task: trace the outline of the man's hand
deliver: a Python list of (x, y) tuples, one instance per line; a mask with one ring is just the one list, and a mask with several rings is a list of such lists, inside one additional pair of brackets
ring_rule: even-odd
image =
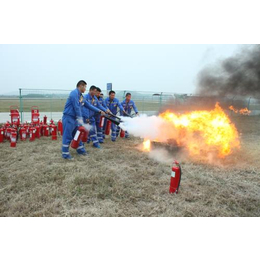
[(102, 111), (100, 111), (101, 115), (104, 116), (106, 115), (106, 112)]
[(90, 120), (88, 119), (86, 119), (86, 123), (89, 124), (90, 122)]
[(137, 111), (136, 116), (140, 117), (138, 116), (140, 116), (138, 112)]
[(110, 110), (108, 108), (106, 111), (107, 114), (112, 114)]
[(77, 120), (79, 125), (83, 125), (84, 123), (82, 118), (78, 118)]

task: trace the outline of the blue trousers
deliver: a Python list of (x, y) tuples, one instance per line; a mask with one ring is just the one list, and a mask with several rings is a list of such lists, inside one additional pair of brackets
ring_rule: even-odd
[[(69, 116), (63, 115), (62, 121), (63, 127), (62, 146), (62, 157), (65, 158), (70, 158), (69, 148), (70, 144), (73, 139), (76, 132), (78, 128), (77, 121), (73, 117)], [(77, 151), (78, 154), (82, 154), (86, 152), (82, 142), (80, 142)]]
[(96, 128), (97, 132), (97, 138), (99, 142), (99, 143), (103, 143), (103, 129), (100, 127), (101, 115), (99, 115), (95, 117)]
[(90, 120), (91, 129), (90, 129), (88, 138), (88, 142), (90, 142), (90, 140), (92, 141), (94, 146), (95, 146), (99, 143), (98, 139), (97, 134), (96, 122), (94, 117), (93, 116)]

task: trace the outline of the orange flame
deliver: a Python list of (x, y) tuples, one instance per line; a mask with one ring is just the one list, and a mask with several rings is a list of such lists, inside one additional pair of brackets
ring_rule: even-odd
[(249, 108), (244, 108), (244, 109), (239, 110), (239, 113), (243, 115), (248, 115), (252, 112), (251, 111), (247, 109)]
[(166, 124), (163, 130), (161, 128), (160, 138), (167, 137), (167, 139), (174, 139), (178, 146), (182, 146), (186, 147), (191, 155), (197, 155), (217, 152), (218, 157), (222, 158), (232, 153), (233, 150), (240, 147), (239, 136), (236, 127), (231, 122), (229, 118), (217, 103), (214, 110), (210, 111), (195, 111), (180, 115), (167, 111), (159, 115), (164, 119)]
[(230, 106), (229, 109), (234, 112), (237, 113), (238, 113), (238, 109), (237, 111), (233, 106)]
[(143, 142), (143, 151), (145, 151), (149, 152), (151, 149), (151, 142), (149, 139)]
[(252, 112), (249, 110), (247, 109), (249, 108), (245, 108), (238, 110), (236, 109), (232, 106), (230, 106), (229, 109), (234, 112), (237, 113), (244, 115), (248, 115)]

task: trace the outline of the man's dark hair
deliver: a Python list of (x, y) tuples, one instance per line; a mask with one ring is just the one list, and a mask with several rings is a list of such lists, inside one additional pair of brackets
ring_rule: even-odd
[(101, 92), (101, 89), (98, 87), (96, 88), (98, 92)]
[(92, 85), (89, 90), (92, 91), (92, 90), (96, 90), (98, 88), (96, 86)]
[(115, 91), (111, 90), (109, 93), (109, 95), (114, 94), (116, 94)]
[(84, 80), (80, 80), (77, 84), (76, 86), (77, 88), (82, 85), (87, 85), (87, 84)]
[(131, 96), (131, 93), (127, 93), (126, 96), (127, 98), (127, 96)]

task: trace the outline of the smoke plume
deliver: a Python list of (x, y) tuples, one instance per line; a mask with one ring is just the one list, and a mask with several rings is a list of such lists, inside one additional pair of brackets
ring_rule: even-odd
[(213, 66), (206, 67), (199, 73), (198, 78), (197, 94), (208, 96), (223, 96), (234, 95), (245, 96), (260, 97), (260, 45), (256, 45), (247, 49), (243, 48), (238, 54), (233, 57), (228, 58), (219, 62)]

